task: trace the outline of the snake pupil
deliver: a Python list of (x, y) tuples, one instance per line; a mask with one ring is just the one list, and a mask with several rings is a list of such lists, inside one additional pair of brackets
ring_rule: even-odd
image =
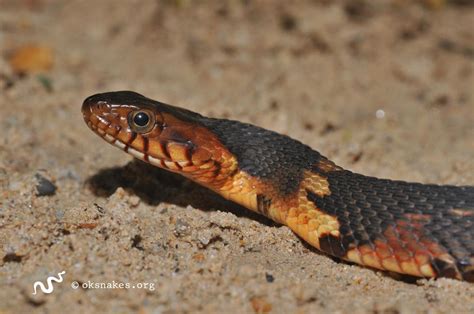
[(138, 126), (142, 127), (147, 125), (149, 123), (150, 119), (147, 113), (143, 112), (138, 112), (133, 118), (133, 122)]

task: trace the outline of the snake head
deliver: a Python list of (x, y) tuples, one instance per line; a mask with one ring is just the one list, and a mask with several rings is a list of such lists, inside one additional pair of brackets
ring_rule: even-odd
[(120, 91), (97, 94), (89, 97), (82, 104), (82, 111), (85, 122), (93, 131), (105, 140), (137, 158), (159, 167), (191, 177), (197, 172), (203, 173), (212, 171), (213, 175), (218, 176), (221, 168), (221, 164), (225, 162), (227, 151), (212, 132), (203, 126), (202, 121), (204, 117), (194, 112), (155, 101), (137, 93), (129, 91)]

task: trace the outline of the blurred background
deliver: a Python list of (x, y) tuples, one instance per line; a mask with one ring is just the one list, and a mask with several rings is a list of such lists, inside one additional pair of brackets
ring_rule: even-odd
[[(83, 310), (137, 309), (142, 310), (221, 311), (230, 307), (248, 312), (291, 311), (351, 311), (354, 303), (363, 312), (375, 309), (419, 311), (429, 308), (464, 311), (473, 310), (472, 287), (443, 280), (440, 287), (410, 285), (381, 278), (372, 271), (341, 264), (310, 251), (288, 232), (233, 215), (234, 223), (242, 221), (243, 234), (261, 233), (265, 245), (249, 260), (232, 257), (239, 249), (226, 244), (213, 251), (224, 266), (215, 271), (216, 260), (202, 261), (205, 275), (195, 277), (191, 247), (199, 251), (193, 240), (182, 240), (174, 231), (176, 220), (158, 212), (155, 205), (141, 203), (144, 217), (125, 224), (132, 231), (125, 238), (141, 248), (136, 254), (118, 247), (94, 256), (95, 248), (105, 246), (103, 238), (97, 236), (97, 228), (64, 229), (64, 214), (77, 224), (85, 218), (78, 213), (96, 203), (118, 210), (117, 203), (137, 196), (113, 193), (112, 200), (91, 192), (84, 183), (102, 170), (127, 164), (131, 158), (100, 141), (83, 123), (80, 108), (83, 99), (94, 93), (130, 89), (157, 100), (194, 110), (206, 115), (241, 120), (286, 134), (305, 142), (345, 168), (375, 176), (414, 181), (472, 185), (474, 181), (474, 4), (473, 0), (342, 0), (258, 1), (127, 0), (121, 1), (0, 0), (0, 221), (0, 236), (3, 246), (3, 260), (0, 264), (0, 297), (8, 307), (28, 311), (32, 309), (55, 311), (73, 304)], [(160, 279), (162, 289), (155, 293), (130, 292), (64, 291), (48, 299), (32, 299), (29, 293), (30, 283), (65, 267), (71, 267), (80, 260), (73, 278), (116, 278), (125, 273), (130, 280), (142, 276)], [(192, 227), (204, 218), (224, 223), (221, 217), (209, 218), (207, 213), (178, 204), (173, 210)], [(38, 176), (49, 180), (57, 189), (51, 197), (41, 198), (37, 192)], [(178, 245), (168, 245), (168, 253), (155, 255), (153, 237), (172, 238)], [(101, 269), (120, 253), (130, 257), (130, 264), (105, 271)], [(173, 275), (172, 254), (182, 256), (181, 277)], [(229, 236), (228, 244), (246, 237), (223, 230), (219, 241)], [(143, 220), (160, 221), (162, 228), (148, 232)], [(70, 253), (66, 238), (85, 251)], [(99, 225), (109, 224), (113, 216), (98, 215)], [(282, 266), (289, 263), (285, 251), (295, 270), (294, 274)], [(273, 284), (266, 274), (278, 278)], [(317, 270), (306, 263), (319, 264)], [(345, 294), (355, 296), (344, 301)], [(335, 284), (334, 274), (341, 276)], [(243, 266), (257, 265), (249, 270)]]

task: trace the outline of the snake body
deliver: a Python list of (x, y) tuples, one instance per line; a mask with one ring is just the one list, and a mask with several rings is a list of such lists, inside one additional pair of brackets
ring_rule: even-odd
[(82, 107), (84, 119), (90, 128), (105, 140), (137, 158), (167, 170), (178, 173), (214, 191), (227, 198), (290, 228), (299, 236), (316, 248), (330, 255), (373, 268), (421, 277), (447, 277), (474, 282), (474, 186), (445, 186), (403, 182), (365, 176), (343, 169), (316, 151), (294, 139), (253, 125), (225, 119), (208, 118), (191, 111), (159, 102), (130, 91), (122, 91), (92, 95), (85, 100)]

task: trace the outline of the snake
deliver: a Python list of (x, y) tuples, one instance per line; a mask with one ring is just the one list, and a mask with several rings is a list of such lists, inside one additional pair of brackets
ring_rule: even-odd
[(367, 176), (344, 169), (308, 146), (288, 136), (250, 124), (232, 120), (207, 117), (193, 111), (159, 102), (132, 91), (117, 91), (95, 94), (85, 99), (82, 105), (82, 115), (89, 128), (106, 141), (138, 159), (158, 167), (181, 175), (219, 194), (229, 200), (267, 217), (279, 224), (286, 225), (298, 236), (321, 252), (339, 259), (375, 269), (417, 277), (429, 278), (446, 277), (474, 283), (474, 186), (422, 184)]

